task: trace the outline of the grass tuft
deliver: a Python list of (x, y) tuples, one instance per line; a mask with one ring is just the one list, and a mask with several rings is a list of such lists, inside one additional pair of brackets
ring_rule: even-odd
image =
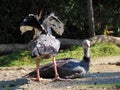
[[(35, 58), (31, 58), (30, 53), (30, 52), (26, 50), (25, 51), (19, 50), (21, 51), (18, 51), (8, 55), (0, 56), (0, 65), (1, 67), (12, 66), (28, 66), (35, 65)], [(120, 55), (120, 48), (116, 45), (111, 43), (107, 44), (109, 43), (99, 43), (97, 44), (93, 45), (95, 46), (91, 46), (90, 51), (90, 53), (91, 57), (95, 57), (108, 56), (113, 56), (118, 55), (116, 56)], [(60, 50), (58, 55), (56, 57), (57, 59), (64, 58), (77, 58), (81, 60), (83, 56), (83, 51), (82, 46), (74, 46), (70, 48), (65, 50)], [(51, 62), (51, 58), (41, 61), (41, 64), (44, 64), (48, 62)]]

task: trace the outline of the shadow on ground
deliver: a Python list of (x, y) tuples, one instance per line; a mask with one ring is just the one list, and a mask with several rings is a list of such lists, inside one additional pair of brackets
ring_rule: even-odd
[(58, 83), (54, 82), (50, 83), (55, 87), (57, 88), (60, 87), (64, 87), (69, 86), (67, 87), (77, 85), (83, 85), (81, 84), (86, 85), (94, 85), (107, 84), (111, 84), (120, 83), (120, 72), (111, 72), (113, 73), (109, 72), (105, 72), (107, 73), (93, 73), (89, 74), (85, 77), (83, 78), (75, 79), (67, 80), (63, 82), (56, 82)]
[(0, 90), (16, 90), (17, 89), (24, 90), (24, 88), (21, 88), (19, 87), (25, 84), (28, 84), (28, 80), (24, 78), (20, 78), (15, 80), (10, 80), (0, 81)]
[[(74, 89), (68, 89), (71, 90), (80, 90), (80, 85), (94, 85), (107, 84), (111, 84), (120, 83), (120, 72), (106, 72), (104, 73), (91, 73), (87, 74), (84, 78), (80, 78), (72, 79), (61, 81), (53, 81), (53, 79), (44, 79), (46, 80), (45, 84), (44, 82), (38, 82), (32, 81), (28, 82), (30, 81), (26, 78), (21, 78), (13, 80), (8, 80), (0, 81), (0, 90), (24, 90), (26, 87), (20, 88), (20, 87), (25, 85), (28, 84), (30, 85), (27, 85), (27, 88), (29, 90), (29, 88), (33, 88), (33, 90), (38, 90), (36, 89), (40, 88), (40, 90), (48, 90), (49, 87), (49, 90), (59, 90), (63, 89), (68, 90), (65, 88), (70, 87), (74, 87), (76, 88)], [(78, 89), (75, 89), (77, 88), (78, 86)]]

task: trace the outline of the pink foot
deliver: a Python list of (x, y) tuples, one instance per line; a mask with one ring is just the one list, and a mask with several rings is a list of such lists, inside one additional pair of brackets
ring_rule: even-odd
[(43, 79), (41, 78), (31, 78), (31, 80), (37, 81), (41, 82), (39, 81), (43, 81)]
[(58, 76), (59, 77), (55, 77), (54, 80), (55, 81), (62, 81), (67, 79), (63, 79)]

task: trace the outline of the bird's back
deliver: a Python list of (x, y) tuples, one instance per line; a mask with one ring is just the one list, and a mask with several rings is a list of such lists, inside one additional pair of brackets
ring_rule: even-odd
[(53, 47), (58, 51), (60, 47), (60, 41), (53, 36), (54, 35), (43, 34), (42, 35), (41, 34), (37, 40), (37, 42), (41, 43), (42, 44), (43, 44), (48, 47), (49, 46)]
[(30, 44), (32, 57), (41, 56), (43, 59), (46, 58), (50, 57), (52, 55), (56, 55), (57, 54), (60, 47), (60, 41), (55, 38), (54, 36), (46, 34), (41, 34), (38, 38), (33, 41), (32, 42), (31, 46)]

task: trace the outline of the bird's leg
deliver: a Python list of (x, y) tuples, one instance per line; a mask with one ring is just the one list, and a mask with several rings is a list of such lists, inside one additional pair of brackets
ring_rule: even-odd
[(55, 74), (55, 80), (62, 80), (59, 76), (56, 63), (55, 56), (53, 56), (53, 61), (52, 59), (53, 62)]
[(40, 74), (39, 70), (40, 66), (39, 64), (38, 57), (36, 57), (36, 69), (37, 77), (36, 78), (32, 78), (32, 80), (39, 81), (41, 81), (42, 78), (40, 78)]

